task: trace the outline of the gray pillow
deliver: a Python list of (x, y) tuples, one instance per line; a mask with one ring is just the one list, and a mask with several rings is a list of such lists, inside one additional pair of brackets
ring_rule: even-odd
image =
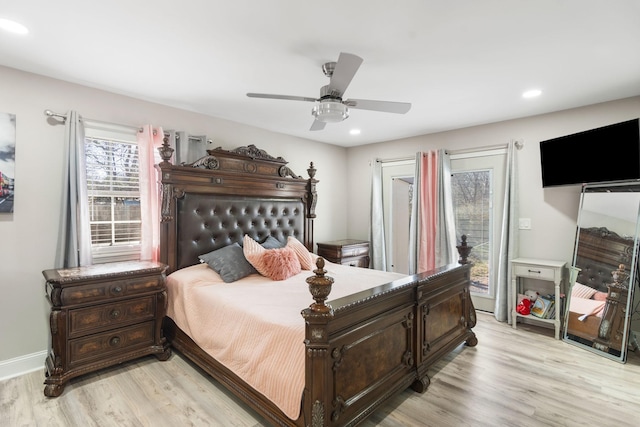
[(224, 282), (229, 283), (234, 282), (251, 274), (258, 274), (257, 270), (247, 261), (243, 253), (243, 250), (237, 242), (233, 244), (199, 256), (200, 261), (206, 263), (220, 275)]
[(278, 240), (272, 236), (270, 234), (261, 245), (266, 249), (274, 249), (281, 248), (285, 246)]
[[(266, 249), (274, 249), (281, 248), (285, 247), (285, 245), (274, 237), (270, 235), (261, 243), (260, 244)], [(239, 243), (240, 246), (243, 247), (243, 242), (242, 239)]]
[[(281, 242), (281, 241), (270, 235), (261, 243), (259, 245), (266, 249), (277, 249), (284, 248), (285, 244)], [(243, 246), (243, 242), (241, 239), (240, 243), (239, 243), (241, 247)]]

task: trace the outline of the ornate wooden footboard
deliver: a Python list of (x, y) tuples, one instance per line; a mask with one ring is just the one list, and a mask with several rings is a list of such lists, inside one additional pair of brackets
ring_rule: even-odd
[[(478, 342), (471, 329), (475, 324), (475, 312), (469, 294), (469, 266), (451, 266), (413, 276), (333, 301), (330, 307), (319, 301), (301, 313), (306, 320), (306, 385), (303, 411), (306, 418), (305, 425), (316, 426), (356, 425), (391, 396), (411, 386), (418, 392), (425, 392), (430, 382), (427, 372), (430, 366), (463, 342), (473, 347)], [(319, 280), (324, 275), (321, 265), (315, 274)]]
[[(164, 333), (174, 348), (190, 359), (274, 425), (309, 427), (356, 425), (393, 395), (409, 387), (423, 393), (429, 385), (428, 369), (433, 363), (464, 342), (473, 347), (478, 342), (471, 329), (476, 323), (475, 313), (469, 294), (470, 273), (468, 265), (450, 265), (327, 302), (330, 279), (324, 276), (323, 261), (320, 257), (318, 267), (308, 281), (315, 302), (303, 310), (300, 321), (306, 324), (305, 353), (305, 383), (299, 419), (291, 420), (274, 404), (205, 352), (168, 318), (164, 321)], [(309, 179), (294, 175), (282, 158), (274, 158), (252, 146), (229, 151), (217, 149), (193, 165), (175, 166), (168, 163), (172, 150), (165, 144), (160, 170), (162, 174), (162, 192), (161, 261), (169, 265), (168, 273), (199, 262), (196, 256), (242, 240), (244, 233), (258, 240), (268, 235), (286, 240), (287, 236), (295, 236), (313, 251), (313, 225), (316, 196), (313, 163), (309, 169)]]

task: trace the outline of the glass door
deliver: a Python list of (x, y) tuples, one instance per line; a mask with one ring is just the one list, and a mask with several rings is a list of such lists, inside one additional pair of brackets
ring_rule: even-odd
[(473, 263), (471, 273), (471, 293), (473, 302), (477, 310), (493, 312), (495, 305), (495, 291), (494, 287), (498, 258), (498, 246), (502, 217), (502, 207), (504, 196), (504, 174), (506, 158), (506, 150), (495, 150), (486, 152), (451, 155), (452, 183), (452, 195), (456, 225), (456, 237), (458, 242), (463, 234), (467, 235), (467, 243), (473, 247), (469, 260)]

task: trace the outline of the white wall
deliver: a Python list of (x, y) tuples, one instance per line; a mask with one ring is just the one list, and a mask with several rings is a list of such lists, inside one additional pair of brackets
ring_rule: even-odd
[(346, 234), (345, 206), (348, 194), (344, 185), (346, 178), (346, 149), (340, 147), (264, 131), (237, 123), (218, 119), (27, 73), (0, 66), (0, 112), (16, 114), (16, 151), (15, 202), (13, 215), (0, 214), (0, 296), (2, 303), (0, 319), (0, 378), (11, 373), (12, 365), (21, 366), (16, 359), (45, 351), (48, 345), (48, 308), (44, 295), (44, 283), (41, 272), (45, 269), (53, 268), (58, 231), (60, 197), (62, 189), (62, 143), (65, 126), (49, 124), (43, 112), (47, 108), (59, 113), (74, 109), (86, 118), (135, 126), (151, 123), (169, 129), (183, 130), (195, 135), (205, 134), (214, 141), (213, 146), (231, 149), (244, 145), (254, 144), (274, 156), (281, 156), (289, 161), (289, 167), (298, 175), (307, 176), (306, 170), (312, 160), (317, 169), (318, 189), (317, 219), (315, 223), (315, 242), (344, 238)]
[[(442, 148), (459, 149), (504, 144), (514, 139), (524, 139), (524, 149), (516, 151), (520, 218), (531, 218), (532, 230), (521, 230), (519, 234), (519, 255), (523, 257), (564, 260), (570, 264), (572, 260), (580, 198), (580, 186), (574, 186), (543, 189), (541, 183), (539, 141), (640, 117), (640, 96), (571, 110), (440, 133), (352, 148), (348, 149), (348, 233), (351, 238), (367, 238), (368, 234), (370, 195), (370, 161), (376, 158), (389, 159), (414, 156), (416, 152)], [(635, 321), (633, 330), (640, 330), (640, 321)], [(636, 301), (640, 300), (640, 295), (636, 295)]]

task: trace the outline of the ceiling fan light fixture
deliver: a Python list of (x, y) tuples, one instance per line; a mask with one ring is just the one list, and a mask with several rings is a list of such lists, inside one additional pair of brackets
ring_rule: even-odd
[(335, 123), (340, 122), (349, 117), (349, 110), (347, 106), (342, 103), (337, 101), (324, 100), (317, 103), (312, 110), (312, 114), (315, 118), (317, 120), (328, 123)]

